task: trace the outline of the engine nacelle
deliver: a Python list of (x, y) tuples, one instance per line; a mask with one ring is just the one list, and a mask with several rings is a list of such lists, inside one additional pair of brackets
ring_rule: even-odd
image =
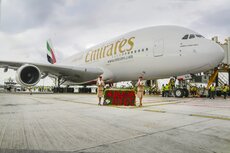
[(28, 64), (24, 64), (26, 65), (23, 65), (17, 70), (16, 75), (16, 81), (21, 85), (25, 87), (32, 86), (36, 85), (40, 80), (41, 78), (41, 74), (39, 68), (34, 65)]

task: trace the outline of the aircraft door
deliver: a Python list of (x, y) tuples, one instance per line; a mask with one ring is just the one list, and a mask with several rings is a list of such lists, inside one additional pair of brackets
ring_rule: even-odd
[(162, 40), (155, 40), (154, 42), (153, 53), (154, 57), (156, 57), (163, 56), (164, 52), (164, 41)]

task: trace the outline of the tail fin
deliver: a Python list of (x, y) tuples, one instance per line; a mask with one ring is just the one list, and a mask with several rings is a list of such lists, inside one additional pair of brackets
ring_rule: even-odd
[(50, 40), (48, 40), (47, 43), (47, 59), (49, 63), (54, 64), (56, 63), (56, 60), (53, 48), (51, 45)]

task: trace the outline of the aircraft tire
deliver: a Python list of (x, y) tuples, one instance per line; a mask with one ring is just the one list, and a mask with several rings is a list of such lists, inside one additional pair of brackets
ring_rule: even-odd
[(182, 98), (184, 96), (184, 92), (183, 89), (178, 88), (174, 90), (174, 94), (176, 98)]

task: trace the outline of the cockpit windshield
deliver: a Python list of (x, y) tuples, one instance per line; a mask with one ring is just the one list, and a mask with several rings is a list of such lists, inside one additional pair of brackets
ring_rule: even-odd
[(189, 37), (188, 33), (187, 35), (186, 35), (181, 39), (188, 39), (188, 35)]
[(182, 39), (184, 40), (189, 39), (200, 38), (204, 38), (202, 35), (198, 34), (187, 34), (183, 36)]
[(190, 34), (189, 39), (191, 39), (195, 38), (195, 35), (194, 34)]
[(196, 37), (200, 38), (204, 38), (202, 35), (198, 34), (196, 34)]

